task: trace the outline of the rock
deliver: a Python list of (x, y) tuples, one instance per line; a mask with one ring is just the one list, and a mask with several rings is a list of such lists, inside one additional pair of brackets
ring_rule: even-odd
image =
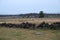
[(35, 32), (35, 35), (42, 35), (44, 33), (40, 32)]

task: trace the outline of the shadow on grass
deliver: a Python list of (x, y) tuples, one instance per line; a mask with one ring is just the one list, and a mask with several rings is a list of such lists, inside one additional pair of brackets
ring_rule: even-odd
[(9, 38), (0, 38), (0, 40), (9, 40)]

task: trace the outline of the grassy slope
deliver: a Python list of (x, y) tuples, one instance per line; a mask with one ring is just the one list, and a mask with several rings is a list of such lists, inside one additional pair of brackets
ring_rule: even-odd
[[(0, 27), (0, 40), (60, 40), (59, 36), (60, 38), (60, 30), (30, 30), (26, 29), (14, 28), (6, 28)], [(35, 35), (35, 31), (36, 33), (38, 31), (44, 33), (40, 35)]]

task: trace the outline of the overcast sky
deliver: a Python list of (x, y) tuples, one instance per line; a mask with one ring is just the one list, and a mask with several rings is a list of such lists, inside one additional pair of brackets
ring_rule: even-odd
[(40, 11), (44, 11), (46, 13), (60, 13), (60, 0), (0, 0), (0, 14), (16, 14), (29, 13), (34, 13), (34, 12), (38, 13)]

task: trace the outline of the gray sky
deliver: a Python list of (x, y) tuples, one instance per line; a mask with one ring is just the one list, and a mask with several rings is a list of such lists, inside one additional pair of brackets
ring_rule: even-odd
[(34, 13), (34, 12), (38, 13), (40, 11), (44, 11), (46, 13), (60, 13), (60, 0), (0, 0), (0, 14), (16, 14), (29, 13)]

